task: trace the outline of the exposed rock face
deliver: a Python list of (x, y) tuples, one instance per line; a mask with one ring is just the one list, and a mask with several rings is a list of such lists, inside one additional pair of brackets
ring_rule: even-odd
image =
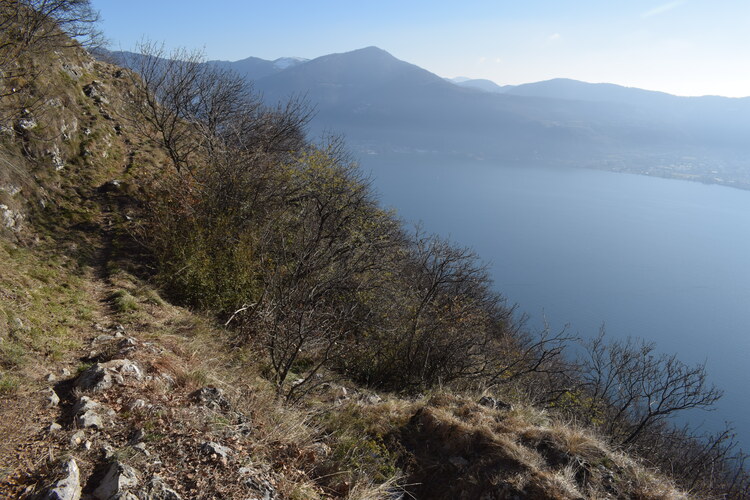
[(239, 470), (240, 476), (245, 476), (243, 480), (245, 486), (254, 491), (256, 495), (254, 498), (258, 500), (276, 500), (278, 497), (278, 493), (268, 480), (264, 479), (262, 474), (258, 471), (252, 468), (244, 467)]
[(60, 400), (59, 396), (57, 394), (52, 388), (48, 389), (47, 401), (48, 401), (50, 407), (55, 407), (59, 404)]
[(100, 392), (111, 388), (113, 384), (124, 385), (130, 385), (138, 382), (143, 379), (143, 372), (136, 362), (126, 359), (119, 359), (106, 362), (102, 364), (98, 363), (93, 366), (82, 373), (76, 381), (76, 387), (85, 391)]
[(138, 484), (138, 475), (136, 470), (125, 464), (118, 462), (112, 463), (104, 477), (97, 488), (93, 492), (94, 497), (100, 500), (110, 500), (116, 498), (127, 498), (125, 495), (128, 490), (135, 488)]
[(231, 452), (229, 448), (214, 442), (205, 442), (201, 447), (201, 451), (204, 453), (217, 456), (222, 461), (226, 462)]
[(100, 429), (104, 427), (102, 419), (100, 415), (102, 413), (103, 409), (101, 405), (87, 396), (82, 396), (73, 407), (73, 412), (75, 416), (75, 421), (78, 427), (83, 428), (93, 428)]
[(197, 403), (208, 408), (216, 410), (226, 411), (230, 408), (230, 404), (224, 395), (223, 391), (221, 389), (214, 387), (204, 387), (191, 394), (192, 399)]
[(6, 228), (13, 231), (18, 231), (21, 227), (23, 219), (24, 219), (23, 214), (12, 210), (6, 205), (0, 203), (0, 223)]
[(65, 473), (65, 477), (56, 482), (46, 494), (43, 498), (46, 500), (80, 500), (81, 496), (80, 472), (75, 459), (69, 459), (64, 466)]

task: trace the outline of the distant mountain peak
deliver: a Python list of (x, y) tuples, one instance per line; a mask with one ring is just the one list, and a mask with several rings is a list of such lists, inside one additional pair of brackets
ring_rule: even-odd
[(305, 58), (299, 57), (282, 57), (274, 60), (273, 63), (274, 67), (281, 70), (309, 61), (310, 60)]

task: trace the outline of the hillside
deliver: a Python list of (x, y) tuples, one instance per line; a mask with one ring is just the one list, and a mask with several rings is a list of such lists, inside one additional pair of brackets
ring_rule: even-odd
[[(0, 100), (0, 418), (0, 495), (4, 498), (112, 499), (249, 498), (278, 499), (511, 498), (554, 499), (743, 497), (749, 484), (726, 441), (702, 441), (673, 429), (658, 415), (614, 412), (613, 401), (587, 388), (563, 355), (567, 336), (525, 331), (509, 305), (493, 290), (482, 264), (472, 252), (436, 237), (412, 231), (379, 207), (341, 142), (312, 143), (303, 135), (308, 116), (297, 108), (266, 108), (233, 77), (187, 61), (166, 68), (158, 61), (140, 75), (97, 60), (64, 36), (53, 43), (23, 46), (7, 67)], [(406, 71), (411, 81), (437, 92), (452, 92), (452, 86), (375, 49), (366, 49), (366, 62), (392, 68), (371, 85), (395, 85)], [(157, 78), (166, 70), (195, 78), (181, 100), (172, 79)], [(341, 58), (332, 57), (317, 63), (337, 72)], [(14, 18), (0, 35), (14, 44)], [(698, 396), (709, 399), (717, 394), (695, 386)], [(682, 464), (678, 474), (669, 469), (670, 460)], [(306, 62), (282, 70), (302, 72)], [(671, 451), (658, 455), (649, 446)]]

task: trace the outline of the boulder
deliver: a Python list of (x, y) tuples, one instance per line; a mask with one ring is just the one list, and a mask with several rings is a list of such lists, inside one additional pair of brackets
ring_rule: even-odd
[(136, 362), (126, 359), (119, 359), (109, 361), (105, 363), (98, 363), (88, 369), (81, 374), (76, 381), (76, 388), (86, 391), (96, 392), (100, 392), (111, 388), (113, 384), (122, 385), (133, 385), (143, 379), (143, 372)]
[(125, 464), (118, 462), (113, 462), (109, 468), (96, 489), (94, 490), (93, 495), (96, 499), (103, 500), (110, 500), (114, 498), (129, 498), (124, 494), (129, 490), (135, 488), (138, 484), (138, 475), (136, 470)]
[(76, 462), (71, 458), (64, 464), (64, 473), (65, 477), (54, 483), (43, 498), (46, 500), (80, 500), (82, 491), (80, 483), (80, 472)]
[(88, 411), (76, 417), (76, 424), (81, 428), (91, 428), (102, 429), (104, 426), (103, 422), (101, 418), (98, 414), (93, 411)]
[(73, 447), (77, 447), (82, 444), (85, 438), (85, 434), (83, 430), (79, 430), (72, 435), (70, 439), (70, 445)]
[(99, 409), (100, 407), (99, 403), (87, 396), (81, 396), (74, 405), (72, 410), (75, 415), (81, 414), (89, 411), (93, 411)]
[(214, 455), (221, 459), (222, 461), (226, 461), (231, 453), (231, 449), (229, 448), (214, 442), (205, 442), (201, 447), (202, 452), (210, 455)]
[(60, 400), (59, 396), (58, 396), (54, 390), (55, 389), (50, 388), (48, 391), (47, 400), (50, 407), (55, 407), (59, 404)]

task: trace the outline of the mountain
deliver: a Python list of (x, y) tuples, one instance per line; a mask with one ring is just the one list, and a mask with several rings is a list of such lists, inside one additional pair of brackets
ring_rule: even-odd
[(490, 80), (486, 79), (471, 79), (464, 77), (456, 77), (448, 80), (457, 85), (468, 88), (472, 88), (488, 92), (503, 93), (513, 86), (501, 86)]
[[(28, 80), (0, 81), (0, 369), (0, 498), (170, 498), (260, 498), (351, 499), (405, 497), (420, 499), (489, 498), (579, 499), (584, 498), (693, 498), (673, 485), (674, 461), (705, 462), (711, 466), (679, 477), (697, 498), (725, 497), (725, 478), (742, 486), (748, 482), (724, 435), (712, 445), (670, 431), (669, 461), (660, 473), (649, 445), (649, 463), (631, 457), (602, 431), (607, 400), (590, 398), (583, 389), (557, 391), (566, 413), (558, 412), (547, 398), (558, 381), (536, 375), (554, 369), (565, 335), (526, 338), (499, 296), (490, 290), (483, 266), (472, 253), (438, 238), (411, 241), (395, 217), (376, 205), (366, 185), (336, 156), (310, 146), (278, 150), (267, 145), (280, 142), (273, 112), (250, 124), (242, 144), (205, 135), (209, 118), (198, 113), (183, 121), (184, 101), (201, 104), (201, 91), (216, 81), (190, 65), (173, 94), (161, 94), (162, 106), (142, 106), (149, 97), (135, 74), (92, 58), (71, 40), (41, 37), (38, 46), (0, 62), (27, 70)], [(375, 50), (366, 61), (393, 74), (368, 79), (372, 90), (397, 87), (402, 75), (432, 96), (450, 97), (449, 84)], [(34, 33), (23, 15), (0, 24), (16, 29), (0, 30), (0, 55), (8, 33)], [(483, 371), (492, 369), (492, 382), (506, 374), (514, 384), (475, 392)], [(597, 404), (590, 421), (569, 424), (573, 410), (588, 411), (592, 400)], [(374, 367), (392, 371), (393, 390), (376, 382)], [(243, 298), (263, 297), (235, 328), (251, 300), (221, 301), (234, 293)], [(171, 152), (189, 153), (189, 175), (183, 170)], [(280, 380), (276, 352), (290, 359)], [(466, 385), (442, 377), (453, 366)], [(432, 377), (431, 385), (404, 383), (413, 377)], [(546, 400), (546, 408), (534, 408), (533, 402)]]
[(281, 69), (274, 64), (274, 62), (255, 57), (250, 57), (237, 61), (224, 61), (216, 60), (208, 61), (209, 64), (226, 69), (230, 69), (249, 80), (254, 80), (275, 73)]
[(501, 87), (487, 80), (458, 79), (451, 82), (374, 46), (348, 52), (331, 54), (312, 59), (286, 58), (270, 61), (251, 57), (240, 61), (210, 61), (214, 64), (235, 70), (249, 80), (270, 104), (302, 96), (316, 109), (310, 128), (312, 134), (344, 133), (351, 148), (365, 154), (430, 154), (517, 164), (569, 165), (703, 181), (750, 188), (750, 140), (750, 100), (719, 97), (685, 97), (603, 83), (596, 84), (564, 79)]
[(228, 61), (214, 60), (208, 61), (208, 63), (219, 67), (232, 70), (249, 80), (255, 80), (295, 66), (302, 63), (307, 62), (307, 59), (296, 57), (283, 57), (272, 61), (254, 57), (249, 57), (238, 61)]
[(293, 95), (303, 95), (318, 108), (312, 127), (315, 132), (329, 130), (345, 132), (350, 144), (369, 153), (431, 153), (519, 164), (535, 163), (581, 166), (713, 182), (750, 188), (750, 175), (747, 170), (750, 146), (746, 138), (750, 130), (750, 100), (718, 97), (685, 97), (609, 84), (595, 84), (563, 79), (501, 88), (503, 92), (476, 92), (476, 86), (493, 87), (470, 81), (449, 82), (428, 71), (398, 59), (375, 46), (349, 52), (323, 56), (255, 80), (255, 86), (270, 100), (283, 100)]

